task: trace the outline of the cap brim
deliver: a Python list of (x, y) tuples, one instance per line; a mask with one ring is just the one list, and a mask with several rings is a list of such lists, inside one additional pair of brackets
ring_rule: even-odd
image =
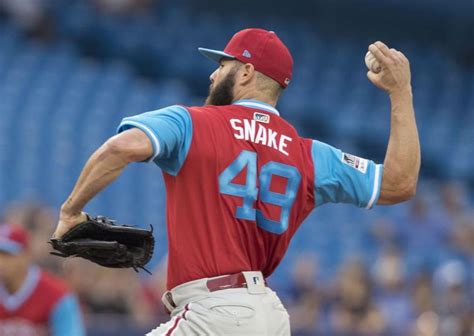
[(215, 50), (204, 48), (198, 48), (199, 52), (211, 60), (217, 63), (219, 63), (222, 58), (233, 59), (235, 59), (235, 57), (222, 51)]
[(16, 255), (21, 253), (22, 251), (22, 246), (19, 244), (18, 243), (6, 240), (2, 241), (0, 241), (0, 252), (4, 252), (12, 255)]

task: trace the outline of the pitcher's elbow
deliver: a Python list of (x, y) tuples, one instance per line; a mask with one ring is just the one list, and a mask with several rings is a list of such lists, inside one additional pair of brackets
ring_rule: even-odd
[(102, 158), (109, 157), (107, 158), (113, 157), (128, 163), (132, 161), (131, 157), (133, 153), (132, 150), (132, 144), (128, 143), (117, 137), (112, 137), (103, 144), (100, 149), (100, 153)]
[(411, 199), (416, 195), (417, 189), (417, 183), (416, 181), (408, 183), (406, 186), (400, 188), (400, 195), (399, 193), (400, 202), (402, 202), (407, 201)]

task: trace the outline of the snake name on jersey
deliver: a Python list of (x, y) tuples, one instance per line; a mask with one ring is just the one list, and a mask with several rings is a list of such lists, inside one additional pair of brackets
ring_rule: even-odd
[(277, 150), (288, 157), (289, 153), (284, 149), (287, 147), (287, 143), (293, 141), (291, 137), (281, 134), (263, 125), (261, 120), (235, 119), (230, 119), (230, 123), (235, 132), (234, 135), (235, 139), (250, 141), (256, 144), (262, 144)]

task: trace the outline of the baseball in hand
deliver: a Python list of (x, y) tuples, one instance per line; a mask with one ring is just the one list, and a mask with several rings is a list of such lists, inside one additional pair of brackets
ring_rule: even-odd
[(381, 67), (379, 62), (378, 61), (370, 51), (369, 50), (365, 56), (365, 63), (368, 69), (374, 73), (378, 73), (381, 71)]

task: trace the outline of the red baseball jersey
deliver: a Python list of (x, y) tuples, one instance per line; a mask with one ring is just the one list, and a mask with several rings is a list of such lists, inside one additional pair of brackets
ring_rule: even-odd
[(75, 297), (71, 295), (70, 291), (63, 281), (43, 271), (36, 267), (31, 267), (24, 282), (19, 290), (14, 294), (9, 294), (0, 282), (0, 335), (5, 336), (43, 336), (69, 335), (80, 336), (85, 334), (81, 316)]
[[(376, 201), (381, 177), (380, 167), (367, 160), (345, 154), (325, 144), (300, 137), (297, 132), (272, 106), (257, 101), (245, 100), (226, 106), (184, 107), (176, 106), (123, 119), (118, 132), (137, 126), (148, 135), (154, 147), (154, 155), (150, 159), (163, 169), (167, 194), (167, 216), (169, 248), (168, 289), (192, 280), (245, 271), (261, 271), (265, 277), (270, 276), (282, 259), (295, 232), (317, 203), (345, 201), (368, 207)], [(315, 177), (318, 171), (315, 165), (315, 155), (321, 163), (322, 168), (320, 189), (316, 188)], [(337, 183), (349, 185), (346, 189), (338, 187)]]

